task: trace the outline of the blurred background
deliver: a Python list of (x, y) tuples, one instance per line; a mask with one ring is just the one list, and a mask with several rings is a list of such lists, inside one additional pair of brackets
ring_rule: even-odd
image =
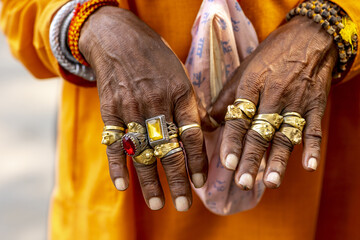
[(56, 121), (57, 107), (61, 84), (58, 79), (45, 80), (41, 81), (34, 79), (24, 67), (12, 57), (4, 35), (0, 31), (0, 239), (7, 240), (39, 240), (46, 239), (47, 229), (49, 201), (54, 180), (54, 174), (56, 141)]

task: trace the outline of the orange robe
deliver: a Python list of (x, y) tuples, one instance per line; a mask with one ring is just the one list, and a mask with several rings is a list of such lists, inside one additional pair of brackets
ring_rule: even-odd
[[(129, 189), (125, 192), (117, 192), (109, 178), (105, 146), (100, 144), (101, 133), (103, 125), (100, 115), (99, 101), (96, 88), (87, 88), (79, 87), (64, 81), (59, 120), (58, 159), (56, 181), (51, 204), (49, 234), (51, 239), (250, 239), (338, 239), (354, 239), (359, 236), (357, 227), (360, 226), (360, 183), (357, 178), (357, 170), (360, 170), (360, 149), (359, 145), (360, 129), (360, 75), (350, 81), (333, 88), (323, 122), (324, 138), (321, 164), (315, 173), (309, 173), (302, 169), (301, 162), (302, 147), (296, 147), (289, 162), (283, 185), (277, 190), (267, 190), (259, 205), (252, 210), (225, 217), (215, 215), (206, 210), (198, 198), (194, 196), (193, 206), (187, 213), (178, 213), (173, 206), (163, 173), (159, 171), (165, 187), (166, 206), (160, 211), (150, 211), (144, 202), (134, 170), (129, 162), (131, 180)], [(59, 75), (58, 65), (50, 50), (48, 36), (50, 22), (53, 15), (67, 0), (2, 0), (3, 6), (1, 18), (1, 27), (8, 38), (12, 53), (38, 78), (47, 78)], [(130, 9), (162, 36), (169, 44), (183, 62), (186, 58), (191, 42), (190, 30), (202, 0), (181, 0), (177, 1), (163, 0), (123, 0), (121, 6)], [(284, 21), (286, 14), (299, 0), (241, 0), (241, 7), (252, 22), (261, 41)], [(360, 5), (357, 0), (333, 0), (347, 12), (360, 29)], [(346, 81), (360, 72), (360, 62), (358, 54)]]

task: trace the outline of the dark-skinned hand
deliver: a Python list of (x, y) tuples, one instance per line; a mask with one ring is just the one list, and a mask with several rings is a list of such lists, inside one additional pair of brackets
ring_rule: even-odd
[[(314, 171), (320, 159), (321, 131), (321, 120), (324, 113), (332, 78), (332, 71), (337, 59), (337, 50), (332, 38), (320, 25), (305, 17), (298, 16), (293, 19), (270, 34), (248, 58), (244, 61), (224, 87), (212, 107), (210, 114), (219, 123), (223, 121), (226, 111), (226, 107), (234, 102), (238, 98), (244, 98), (253, 102), (257, 107), (257, 114), (297, 112), (303, 116), (307, 122), (303, 131), (303, 167), (309, 171)], [(220, 155), (222, 164), (230, 170), (236, 171), (234, 180), (241, 189), (251, 189), (263, 155), (269, 147), (270, 143), (266, 141), (255, 131), (250, 129), (251, 123), (242, 119), (226, 121)], [(288, 160), (293, 149), (293, 145), (285, 135), (277, 130), (271, 144), (263, 183), (270, 188), (278, 188), (283, 178)]]
[[(103, 7), (89, 17), (81, 31), (79, 43), (80, 51), (94, 70), (97, 78), (97, 85), (100, 101), (102, 119), (105, 125), (113, 125), (125, 127), (129, 122), (136, 122), (144, 126), (146, 119), (164, 114), (167, 122), (174, 122), (178, 127), (195, 123), (200, 124), (200, 119), (194, 91), (182, 64), (158, 34), (129, 11), (114, 7)], [(173, 202), (178, 211), (185, 211), (191, 206), (192, 200), (191, 189), (185, 163), (185, 157), (182, 151), (160, 159), (166, 174)], [(195, 187), (201, 187), (205, 183), (207, 175), (207, 162), (202, 131), (198, 128), (193, 128), (184, 132), (181, 136), (181, 140), (185, 149), (189, 174)], [(165, 202), (163, 190), (159, 180), (156, 162), (150, 165), (145, 165), (134, 162), (144, 198), (149, 207), (154, 210), (162, 208)], [(118, 190), (125, 190), (129, 183), (129, 176), (126, 163), (126, 157), (119, 141), (107, 147), (107, 153), (111, 178)], [(170, 141), (178, 141), (176, 138)]]

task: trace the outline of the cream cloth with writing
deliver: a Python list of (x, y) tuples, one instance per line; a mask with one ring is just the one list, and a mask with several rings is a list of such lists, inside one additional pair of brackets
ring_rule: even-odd
[[(246, 17), (238, 2), (234, 0), (204, 0), (194, 23), (192, 30), (192, 45), (185, 65), (187, 69), (194, 88), (204, 107), (208, 109), (215, 100), (227, 79), (241, 63), (258, 45), (258, 41), (256, 33), (251, 23)], [(262, 182), (262, 178), (264, 171), (264, 160), (263, 160), (258, 174), (253, 189), (249, 191), (244, 191), (237, 187), (234, 181), (234, 172), (225, 169), (221, 164), (219, 155), (223, 129), (223, 125), (215, 131), (211, 133), (205, 133), (205, 139), (209, 164), (209, 173), (207, 183), (200, 189), (194, 189), (208, 209), (216, 214), (225, 215), (231, 214), (249, 209), (255, 207), (260, 200), (265, 188)]]

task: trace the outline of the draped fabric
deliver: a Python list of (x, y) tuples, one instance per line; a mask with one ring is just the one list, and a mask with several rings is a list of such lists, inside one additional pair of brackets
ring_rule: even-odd
[[(129, 162), (131, 180), (129, 189), (125, 192), (116, 191), (109, 178), (105, 147), (100, 144), (102, 125), (97, 89), (79, 87), (64, 81), (58, 128), (58, 152), (56, 182), (52, 198), (49, 222), (49, 239), (229, 239), (337, 239), (354, 239), (357, 234), (357, 228), (360, 224), (359, 189), (356, 172), (360, 169), (358, 139), (360, 135), (360, 108), (359, 104), (360, 82), (360, 62), (358, 54), (347, 77), (340, 86), (333, 87), (323, 122), (323, 136), (321, 162), (316, 173), (309, 173), (301, 168), (301, 145), (294, 148), (283, 183), (279, 190), (267, 190), (258, 206), (251, 210), (226, 217), (218, 216), (209, 212), (195, 195), (192, 208), (187, 213), (178, 213), (172, 205), (170, 195), (161, 166), (159, 166), (161, 178), (165, 189), (166, 205), (162, 210), (155, 212), (149, 210), (144, 202), (133, 167)], [(67, 0), (2, 0), (1, 26), (8, 39), (13, 54), (38, 78), (47, 78), (60, 75), (58, 66), (49, 48), (48, 31), (51, 19), (56, 10), (64, 4)], [(202, 0), (184, 0), (180, 1), (160, 0), (122, 0), (120, 6), (130, 9), (164, 38), (179, 57), (184, 62), (190, 49), (191, 41), (191, 28), (201, 4)], [(260, 41), (264, 40), (271, 32), (284, 22), (285, 14), (297, 4), (298, 0), (241, 0), (241, 6), (245, 14), (253, 24)], [(347, 12), (360, 29), (360, 7), (357, 0), (333, 0)]]

